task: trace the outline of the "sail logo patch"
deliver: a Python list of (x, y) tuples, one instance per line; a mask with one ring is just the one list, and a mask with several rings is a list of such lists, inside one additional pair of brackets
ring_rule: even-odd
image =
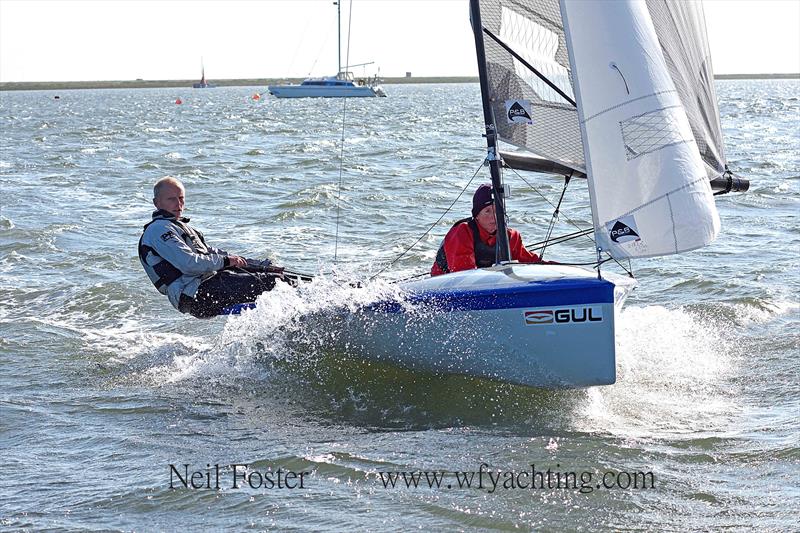
[(603, 321), (602, 310), (596, 307), (577, 307), (573, 308), (549, 309), (540, 310), (524, 311), (525, 325), (561, 324), (574, 323), (599, 322)]
[(532, 124), (531, 111), (531, 105), (530, 100), (518, 99), (516, 100), (506, 100), (505, 105), (507, 120), (509, 124)]
[(607, 224), (607, 227), (610, 226), (609, 231), (609, 236), (612, 241), (619, 244), (630, 242), (640, 241), (641, 239), (633, 216), (627, 216), (616, 220), (613, 224)]

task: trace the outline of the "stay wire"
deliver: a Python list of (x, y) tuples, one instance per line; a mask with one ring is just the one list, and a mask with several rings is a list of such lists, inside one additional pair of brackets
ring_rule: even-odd
[[(537, 194), (548, 204), (555, 209), (557, 208), (548, 198), (535, 187), (532, 185), (521, 175), (514, 169), (509, 167), (512, 172), (527, 185)], [(564, 219), (570, 224), (580, 231), (584, 231), (586, 229), (581, 227), (578, 223), (574, 221), (565, 215), (564, 214)], [(594, 239), (589, 236), (586, 237), (594, 244)]]
[(526, 248), (530, 251), (541, 249), (550, 244), (554, 245), (563, 243), (591, 233), (595, 230), (592, 228), (588, 228), (583, 230), (559, 236), (551, 239), (547, 239), (539, 242), (527, 245)]
[[(340, 208), (343, 173), (343, 157), (345, 138), (346, 114), (346, 109), (347, 97), (343, 97), (342, 120), (340, 147), (340, 154), (339, 177), (337, 193), (336, 212), (335, 250), (334, 251), (334, 264), (336, 264), (338, 257), (338, 243), (340, 216)], [(350, 32), (352, 17), (352, 0), (351, 0), (350, 5), (348, 23), (348, 42), (346, 56), (346, 64), (349, 65), (350, 37)], [(339, 73), (336, 74), (338, 78)]]
[[(411, 245), (388, 264), (370, 278), (370, 282), (373, 280), (394, 264), (419, 243), (422, 239), (428, 235), (433, 228), (439, 224), (460, 198), (471, 184), (480, 171), (482, 167), (486, 164), (488, 160), (484, 160), (467, 183), (462, 189), (453, 201), (435, 222)], [(410, 277), (400, 281), (421, 277), (427, 274), (427, 272)]]
[[(315, 71), (316, 65), (321, 56), (323, 51), (327, 52), (327, 41), (331, 35), (329, 31), (326, 35), (321, 48), (320, 48), (314, 61), (306, 77), (311, 77)], [(293, 61), (294, 63), (294, 58)]]
[[(303, 42), (312, 18), (308, 18), (302, 31), (299, 43), (296, 47), (290, 62), (289, 67), (286, 72), (290, 73), (293, 72), (293, 68), (297, 57), (300, 46)], [(315, 62), (316, 65), (316, 59)]]
[(336, 223), (335, 238), (334, 265), (337, 261), (338, 255), (338, 242), (340, 219), (340, 212), (341, 196), (343, 173), (343, 157), (345, 137), (346, 109), (347, 97), (343, 98), (342, 119), (342, 130), (340, 144), (340, 154), (339, 177), (336, 201)]
[[(565, 242), (570, 239), (585, 236), (596, 246), (595, 241), (589, 234), (593, 232), (593, 228), (587, 231), (575, 222), (565, 215), (564, 219), (580, 231), (569, 239), (564, 239), (558, 242)], [(526, 184), (547, 203), (556, 210), (558, 210), (557, 206), (553, 204), (550, 200), (535, 187), (530, 184), (527, 180), (514, 169), (509, 167), (516, 176)], [(609, 259), (602, 261), (597, 261), (589, 264), (595, 264), (598, 266), (611, 259), (631, 277), (633, 278), (632, 269), (627, 268), (611, 255), (606, 253)], [(532, 247), (537, 245), (530, 245), (525, 247), (528, 249), (533, 249)], [(545, 247), (547, 241), (543, 241)]]
[(349, 63), (350, 63), (349, 59), (350, 45), (351, 30), (352, 14), (352, 0), (350, 2), (348, 18), (347, 46), (346, 57), (346, 62), (345, 69), (349, 68)]
[(545, 239), (540, 254), (540, 259), (543, 259), (547, 246), (551, 239), (553, 229), (557, 220), (558, 220), (560, 208), (565, 194), (570, 181), (571, 176), (565, 176), (565, 182), (557, 205), (554, 210), (547, 230)]

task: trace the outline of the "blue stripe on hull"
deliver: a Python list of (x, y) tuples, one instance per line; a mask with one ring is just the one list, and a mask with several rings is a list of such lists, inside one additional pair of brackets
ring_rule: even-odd
[[(507, 287), (471, 290), (453, 290), (423, 291), (410, 294), (407, 300), (412, 303), (434, 305), (445, 311), (460, 311), (526, 308), (608, 303), (614, 303), (614, 285), (606, 280), (584, 279), (565, 279), (545, 282), (533, 282)], [(367, 307), (373, 310), (389, 313), (405, 312), (403, 306), (397, 302), (380, 302)]]
[[(444, 311), (459, 311), (505, 309), (548, 307), (589, 304), (614, 303), (614, 285), (610, 281), (593, 279), (561, 279), (552, 281), (532, 282), (505, 287), (465, 290), (409, 291), (406, 301), (413, 304), (434, 305)], [(387, 313), (401, 313), (405, 311), (403, 305), (396, 301), (386, 301), (368, 305), (366, 309)], [(239, 314), (245, 310), (255, 308), (255, 303), (243, 303), (226, 308), (221, 314)]]
[(223, 315), (238, 315), (247, 310), (256, 308), (255, 302), (250, 302), (246, 303), (236, 304), (225, 308), (218, 314)]

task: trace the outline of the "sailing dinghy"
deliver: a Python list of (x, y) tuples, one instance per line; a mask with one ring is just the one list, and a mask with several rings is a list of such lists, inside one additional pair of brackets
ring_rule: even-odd
[[(626, 0), (582, 2), (566, 0), (471, 0), (470, 6), (479, 70), (487, 146), (498, 232), (495, 266), (401, 283), (402, 299), (377, 303), (345, 316), (338, 344), (350, 354), (414, 369), (480, 377), (543, 388), (582, 387), (613, 384), (616, 379), (615, 346), (615, 304), (618, 308), (636, 281), (600, 270), (602, 258), (625, 259), (683, 253), (712, 243), (721, 228), (713, 194), (747, 189), (747, 181), (733, 176), (726, 167), (702, 7), (700, 3)], [(586, 178), (590, 194), (595, 248), (589, 252), (597, 257), (596, 270), (554, 264), (519, 264), (509, 260), (502, 166)], [(524, 151), (507, 154), (498, 151), (499, 140)]]

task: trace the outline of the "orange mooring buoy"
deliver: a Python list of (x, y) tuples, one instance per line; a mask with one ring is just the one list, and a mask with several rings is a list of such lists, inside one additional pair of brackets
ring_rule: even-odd
[(175, 102), (175, 104), (182, 104), (182, 100), (179, 98), (177, 98)]
[(252, 96), (253, 101), (254, 100), (260, 100), (261, 96), (260, 94), (256, 93)]

